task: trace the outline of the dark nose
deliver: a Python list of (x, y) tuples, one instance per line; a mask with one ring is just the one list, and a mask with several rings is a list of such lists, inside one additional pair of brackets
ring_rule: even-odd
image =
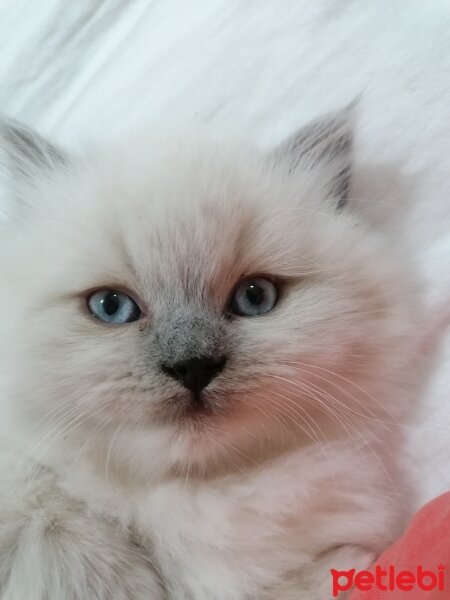
[(198, 393), (208, 385), (214, 377), (218, 375), (224, 368), (226, 361), (225, 356), (218, 359), (208, 357), (195, 357), (186, 360), (180, 361), (170, 366), (166, 365), (162, 365), (162, 369), (166, 374), (180, 382), (187, 388), (193, 392)]

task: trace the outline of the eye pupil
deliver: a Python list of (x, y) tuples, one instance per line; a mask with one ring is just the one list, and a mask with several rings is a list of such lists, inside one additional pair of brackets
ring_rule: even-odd
[(265, 293), (262, 287), (256, 284), (250, 284), (246, 291), (246, 296), (248, 300), (253, 306), (258, 306), (263, 302)]
[(118, 310), (120, 305), (120, 301), (116, 293), (111, 293), (106, 295), (102, 303), (104, 312), (110, 316), (114, 315)]

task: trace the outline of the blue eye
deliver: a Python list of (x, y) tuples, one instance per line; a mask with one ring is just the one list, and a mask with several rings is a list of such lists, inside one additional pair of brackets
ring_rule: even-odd
[(252, 279), (248, 279), (239, 284), (234, 293), (231, 302), (231, 309), (233, 313), (242, 316), (259, 316), (267, 313), (273, 309), (277, 302), (278, 298), (278, 291), (274, 283), (268, 279), (260, 277)]
[(132, 322), (138, 320), (141, 315), (141, 310), (133, 299), (126, 294), (115, 290), (103, 289), (95, 292), (88, 297), (87, 304), (89, 310), (91, 314), (101, 321), (110, 324), (123, 324)]

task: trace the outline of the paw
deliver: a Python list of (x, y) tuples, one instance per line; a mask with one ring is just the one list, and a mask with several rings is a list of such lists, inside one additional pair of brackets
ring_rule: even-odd
[(161, 600), (165, 597), (156, 574), (149, 559), (140, 548), (132, 544), (122, 532), (111, 523), (76, 510), (71, 506), (60, 503), (57, 508), (54, 504), (51, 510), (39, 510), (11, 524), (0, 523), (0, 600), (117, 600)]
[(344, 600), (349, 597), (351, 590), (345, 590), (345, 585), (339, 587), (336, 579), (337, 575), (332, 572), (347, 571), (351, 569), (359, 570), (366, 569), (376, 559), (376, 555), (370, 550), (357, 546), (349, 545), (330, 550), (323, 554), (314, 561), (314, 565), (310, 570), (306, 577), (306, 581), (311, 590), (310, 600), (315, 600), (334, 599)]

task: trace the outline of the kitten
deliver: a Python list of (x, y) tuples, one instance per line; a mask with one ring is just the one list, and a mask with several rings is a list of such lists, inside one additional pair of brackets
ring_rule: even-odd
[(371, 229), (347, 198), (351, 168), (351, 117), (344, 111), (309, 126), (269, 156), (197, 130), (176, 135), (134, 134), (119, 143), (71, 157), (16, 123), (4, 121), (1, 131), (1, 179), (10, 217), (1, 234), (0, 394), (2, 425), (0, 516), (0, 598), (11, 600), (154, 600), (323, 600), (331, 597), (331, 569), (365, 568), (402, 528), (401, 486), (388, 457), (394, 454), (389, 425), (404, 417), (412, 403), (410, 363), (417, 307), (416, 290), (406, 265), (383, 236)]

